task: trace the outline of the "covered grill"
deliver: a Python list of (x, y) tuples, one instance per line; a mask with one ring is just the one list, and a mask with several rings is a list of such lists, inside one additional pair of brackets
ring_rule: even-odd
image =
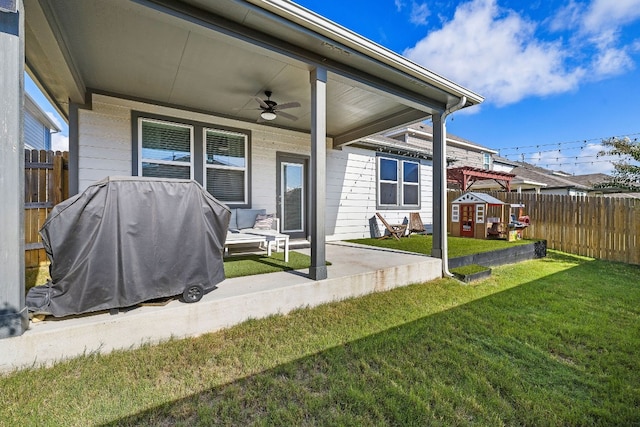
[(130, 306), (152, 299), (181, 294), (186, 302), (195, 302), (224, 279), (223, 250), (230, 217), (229, 209), (210, 195), (196, 181), (133, 177), (111, 177), (90, 186), (83, 192), (55, 206), (40, 232), (50, 262), (51, 281), (45, 285), (32, 288), (27, 295), (26, 304), (31, 312), (50, 314), (57, 317)]

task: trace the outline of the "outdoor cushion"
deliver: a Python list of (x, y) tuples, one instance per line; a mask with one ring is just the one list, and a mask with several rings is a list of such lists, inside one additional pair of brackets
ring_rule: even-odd
[(231, 215), (230, 219), (229, 228), (231, 230), (236, 230), (238, 229), (237, 224), (237, 212), (236, 214), (237, 209), (231, 209)]
[(253, 227), (255, 229), (263, 229), (268, 230), (272, 229), (275, 216), (275, 214), (259, 214), (256, 216), (256, 220)]
[(237, 209), (236, 211), (237, 225), (236, 223), (238, 229), (253, 228), (258, 214), (266, 215), (266, 209)]

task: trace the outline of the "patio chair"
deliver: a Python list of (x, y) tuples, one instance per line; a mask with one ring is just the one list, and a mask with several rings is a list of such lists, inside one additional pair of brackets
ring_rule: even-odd
[(389, 224), (380, 213), (376, 213), (376, 215), (384, 225), (389, 234), (384, 234), (378, 239), (386, 239), (384, 238), (392, 237), (398, 240), (406, 233), (407, 227), (408, 224)]
[(412, 212), (410, 213), (409, 222), (409, 234), (414, 233), (424, 233), (425, 229), (424, 224), (420, 216), (419, 212)]

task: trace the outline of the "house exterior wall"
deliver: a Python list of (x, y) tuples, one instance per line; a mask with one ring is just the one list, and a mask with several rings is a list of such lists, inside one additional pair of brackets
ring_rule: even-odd
[[(136, 101), (93, 94), (92, 110), (79, 110), (79, 192), (93, 183), (110, 175), (132, 175), (132, 111), (170, 117), (176, 120), (194, 121), (251, 131), (251, 198), (250, 203), (253, 208), (265, 209), (269, 212), (276, 212), (276, 184), (277, 180), (276, 157), (278, 153), (286, 153), (310, 156), (310, 135), (303, 133), (273, 128), (254, 123), (250, 123)], [(328, 241), (353, 238), (370, 237), (369, 220), (376, 213), (376, 152), (364, 149), (345, 146), (342, 150), (333, 150), (331, 141), (327, 141), (327, 193), (326, 232)], [(432, 224), (432, 166), (430, 161), (421, 161), (420, 171), (421, 193), (421, 217), (426, 224)], [(384, 216), (390, 223), (401, 222), (410, 215), (408, 210), (384, 210)]]
[(30, 111), (26, 110), (24, 116), (24, 139), (26, 148), (42, 150), (51, 150), (51, 141), (50, 130), (33, 115)]

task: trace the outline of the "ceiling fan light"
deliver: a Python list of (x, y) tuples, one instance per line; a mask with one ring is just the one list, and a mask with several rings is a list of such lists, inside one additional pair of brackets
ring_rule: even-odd
[(261, 114), (261, 118), (268, 121), (273, 120), (277, 117), (275, 113), (270, 111), (263, 111)]

